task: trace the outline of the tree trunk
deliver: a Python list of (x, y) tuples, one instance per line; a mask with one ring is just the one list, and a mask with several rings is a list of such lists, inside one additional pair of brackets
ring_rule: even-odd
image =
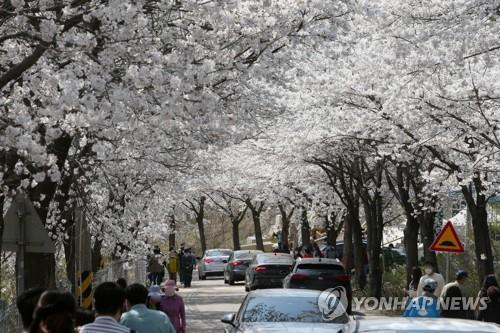
[(260, 215), (264, 206), (264, 202), (261, 202), (256, 205), (252, 204), (250, 199), (246, 199), (245, 202), (247, 206), (250, 210), (251, 212), (254, 225), (255, 236), (256, 248), (258, 250), (264, 251), (264, 248), (262, 232), (260, 220)]
[(418, 267), (418, 245), (419, 225), (418, 221), (410, 214), (406, 214), (407, 222), (404, 231), (404, 243), (406, 254), (406, 286), (408, 286), (411, 281), (411, 278), (413, 267)]
[(289, 214), (287, 214), (285, 206), (284, 207), (282, 204), (278, 205), (280, 211), (282, 224), (282, 249), (287, 252), (288, 252), (292, 249), (290, 249), (289, 238), (290, 219), (293, 214), (294, 210), (293, 207)]
[(344, 225), (344, 246), (342, 256), (342, 261), (345, 268), (346, 272), (350, 273), (352, 271), (353, 265), (353, 226), (355, 217), (353, 216), (351, 212), (348, 212)]
[(382, 281), (383, 271), (381, 263), (381, 253), (383, 230), (383, 210), (382, 197), (376, 192), (372, 202), (364, 202), (364, 208), (367, 221), (367, 233), (368, 237), (367, 242), (367, 246), (369, 269), (369, 296), (376, 297), (378, 300), (382, 295)]
[(424, 257), (424, 262), (429, 262), (433, 264), (437, 272), (439, 272), (439, 268), (437, 264), (437, 257), (435, 252), (430, 250), (430, 246), (431, 246), (435, 238), (434, 221), (435, 223), (435, 213), (424, 213), (419, 217), (421, 232), (421, 241), (423, 245)]
[(233, 244), (233, 248), (235, 251), (241, 249), (240, 240), (239, 229), (239, 225), (241, 220), (236, 219), (232, 221), (232, 234)]
[(92, 272), (96, 272), (100, 269), (102, 268), (102, 262), (101, 264), (102, 258), (101, 252), (102, 242), (99, 240), (95, 240), (93, 245), (92, 248), (91, 254), (92, 264)]
[(474, 201), (473, 189), (466, 186), (462, 186), (462, 192), (467, 203), (467, 206), (471, 215), (473, 229), (476, 260), (476, 265), (480, 281), (482, 282), (486, 275), (493, 274), (495, 273), (493, 261), (493, 255), (487, 217), (487, 200), (485, 196), (480, 173), (478, 171), (473, 179), (476, 197)]
[(352, 238), (353, 254), (356, 277), (356, 282), (359, 289), (364, 289), (367, 283), (367, 279), (365, 270), (366, 258), (366, 250), (363, 244), (363, 238), (361, 224), (358, 216), (354, 216), (352, 223)]
[(302, 208), (301, 215), (301, 229), (302, 245), (307, 247), (311, 245), (310, 238), (310, 226), (308, 221), (307, 210), (304, 208)]
[(169, 243), (169, 249), (172, 248), (175, 250), (176, 248), (176, 224), (175, 215), (172, 214), (171, 218), (170, 216), (170, 224)]

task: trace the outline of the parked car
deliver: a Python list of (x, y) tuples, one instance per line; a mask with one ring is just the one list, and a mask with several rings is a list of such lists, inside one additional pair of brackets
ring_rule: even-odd
[(292, 270), (294, 262), (293, 258), (290, 254), (284, 253), (262, 253), (255, 255), (249, 267), (246, 271), (245, 278), (245, 290), (248, 291), (263, 288), (277, 288), (282, 287), (283, 279)]
[(224, 268), (229, 258), (233, 251), (229, 249), (209, 249), (211, 250), (206, 250), (198, 265), (198, 272), (200, 280), (205, 280), (207, 276), (222, 276), (224, 273)]
[(406, 263), (406, 255), (403, 254), (399, 251), (394, 248), (388, 247), (383, 247), (383, 252), (384, 264), (386, 268), (389, 268), (395, 265), (405, 265)]
[(244, 300), (237, 314), (233, 313), (225, 315), (221, 321), (229, 325), (225, 330), (226, 333), (274, 332), (311, 333), (341, 332), (346, 322), (348, 322), (348, 316), (345, 314), (331, 320), (325, 320), (318, 304), (318, 300), (321, 292), (314, 290), (284, 289), (272, 289), (268, 290), (263, 290), (251, 291)]
[(500, 333), (500, 326), (497, 324), (478, 321), (460, 319), (442, 318), (413, 318), (391, 317), (372, 319), (368, 318), (353, 320), (355, 323), (347, 326), (344, 332), (349, 333), (380, 333), (385, 332), (412, 333), (464, 333), (468, 332), (485, 333)]
[(352, 291), (350, 277), (350, 275), (346, 273), (344, 267), (340, 261), (336, 259), (318, 258), (298, 258), (291, 273), (286, 276), (283, 283), (284, 288), (312, 289), (322, 291), (330, 288), (341, 287), (345, 288), (346, 295), (349, 302), (347, 312), (351, 313)]
[(225, 266), (224, 275), (224, 283), (228, 283), (230, 285), (234, 285), (234, 281), (241, 281), (245, 280), (245, 274), (254, 256), (255, 255), (263, 252), (259, 250), (239, 250), (232, 253), (228, 260), (228, 262)]

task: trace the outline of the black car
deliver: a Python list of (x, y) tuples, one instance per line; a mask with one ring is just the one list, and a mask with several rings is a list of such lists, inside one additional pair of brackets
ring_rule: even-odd
[(254, 257), (249, 267), (246, 272), (245, 279), (245, 290), (248, 291), (263, 288), (277, 288), (282, 287), (283, 280), (292, 270), (294, 262), (293, 258), (290, 254), (284, 253), (262, 253), (254, 256)]
[(245, 274), (247, 269), (252, 261), (254, 255), (263, 252), (259, 250), (238, 250), (233, 253), (229, 258), (224, 270), (224, 282), (234, 286), (235, 281), (241, 281), (245, 280)]
[(284, 288), (306, 289), (312, 289), (321, 291), (332, 288), (343, 287), (348, 301), (348, 311), (350, 313), (352, 297), (352, 290), (350, 277), (346, 272), (341, 262), (337, 259), (317, 258), (298, 258), (291, 273), (284, 278), (283, 285)]

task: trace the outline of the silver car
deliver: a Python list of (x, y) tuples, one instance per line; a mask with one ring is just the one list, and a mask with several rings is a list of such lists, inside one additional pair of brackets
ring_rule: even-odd
[(224, 276), (224, 268), (227, 263), (229, 258), (233, 251), (229, 249), (209, 249), (211, 250), (206, 250), (198, 265), (198, 272), (200, 280), (205, 280), (207, 276)]
[(264, 332), (269, 333), (273, 332), (280, 333), (333, 333), (342, 331), (348, 321), (348, 317), (345, 313), (331, 320), (325, 319), (318, 303), (321, 292), (316, 290), (294, 289), (267, 289), (261, 290), (251, 291), (244, 300), (237, 314), (227, 314), (222, 319), (223, 323), (228, 324), (225, 330), (226, 333), (247, 333)]
[(500, 333), (500, 326), (496, 324), (470, 320), (446, 318), (404, 318), (400, 317), (380, 318), (369, 319), (371, 317), (365, 317), (366, 319), (353, 320), (344, 331), (347, 333), (385, 333), (389, 332), (408, 333), (464, 333), (468, 332), (483, 333)]

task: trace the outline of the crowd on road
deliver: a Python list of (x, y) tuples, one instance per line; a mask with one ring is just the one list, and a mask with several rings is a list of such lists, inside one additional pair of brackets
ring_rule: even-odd
[(158, 285), (165, 279), (165, 269), (168, 273), (169, 279), (177, 282), (178, 278), (183, 286), (187, 288), (191, 286), (193, 271), (196, 265), (196, 258), (192, 252), (191, 248), (186, 248), (185, 244), (181, 244), (180, 250), (176, 250), (171, 246), (167, 255), (162, 254), (160, 249), (157, 245), (153, 250), (153, 254), (149, 257), (148, 266), (148, 283), (151, 285)]
[(121, 278), (115, 282), (104, 282), (96, 287), (93, 294), (94, 311), (78, 308), (75, 299), (70, 292), (57, 290), (30, 289), (23, 292), (17, 299), (17, 306), (23, 323), (23, 333), (168, 333), (186, 333), (186, 325), (185, 307), (183, 299), (176, 291), (178, 289), (174, 280), (168, 280), (160, 285), (153, 285), (148, 288), (144, 285), (138, 283), (134, 283), (127, 286), (125, 279)]

